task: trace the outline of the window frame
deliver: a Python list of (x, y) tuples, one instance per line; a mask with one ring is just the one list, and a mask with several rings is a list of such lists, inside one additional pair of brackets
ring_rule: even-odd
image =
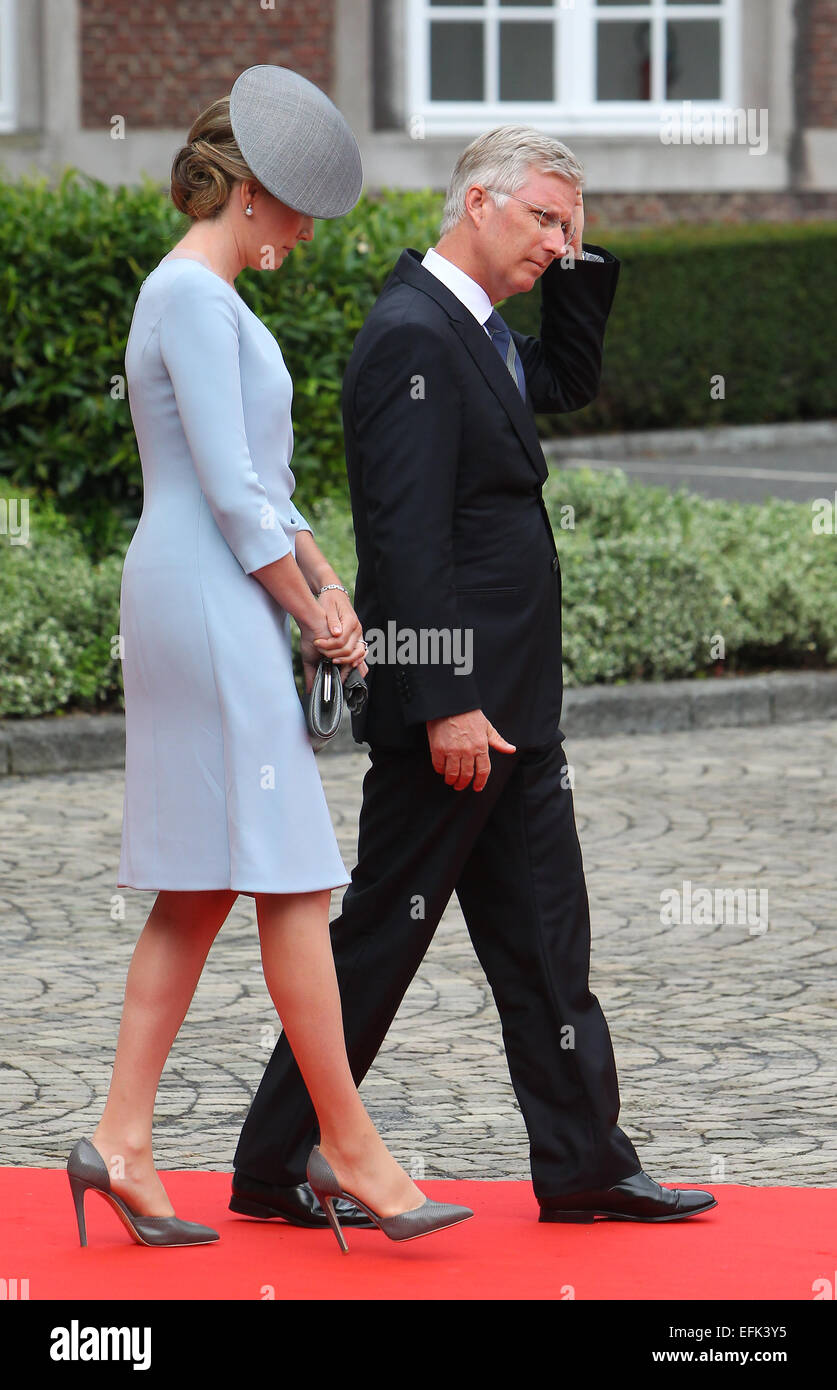
[[(741, 0), (721, 0), (713, 5), (696, 0), (674, 5), (662, 0), (612, 6), (612, 14), (604, 14), (599, 0), (576, 0), (566, 9), (560, 0), (548, 6), (502, 6), (499, 0), (486, 0), (478, 7), (474, 4), (434, 6), (427, 0), (407, 0), (406, 48), (407, 130), (424, 135), (458, 135), (506, 124), (526, 124), (542, 130), (595, 135), (659, 135), (665, 117), (684, 110), (684, 100), (615, 101), (594, 99), (596, 23), (646, 19), (659, 38), (652, 45), (652, 90), (661, 88), (664, 75), (661, 37), (668, 19), (713, 19), (721, 23), (720, 96), (716, 99), (692, 99), (688, 103), (692, 115), (703, 122), (708, 114), (736, 111), (740, 106)], [(522, 11), (525, 17), (553, 20), (556, 86), (565, 100), (544, 102), (511, 102), (487, 99), (481, 102), (443, 102), (430, 100), (430, 19), (443, 22), (502, 18), (510, 21), (520, 17)], [(496, 85), (499, 70), (495, 24), (491, 24), (486, 39), (486, 86), (490, 92)], [(561, 41), (561, 29), (578, 25), (574, 42)]]
[(18, 126), (17, 77), (18, 16), (17, 11), (17, 0), (0, 0), (0, 133), (14, 132)]

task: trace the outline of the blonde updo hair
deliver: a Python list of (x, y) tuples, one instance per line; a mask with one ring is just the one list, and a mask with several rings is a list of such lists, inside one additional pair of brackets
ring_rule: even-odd
[(171, 173), (171, 197), (177, 209), (195, 220), (214, 217), (223, 209), (236, 182), (256, 178), (243, 158), (233, 133), (229, 113), (229, 96), (214, 102), (197, 117), (188, 133), (187, 142), (174, 156)]

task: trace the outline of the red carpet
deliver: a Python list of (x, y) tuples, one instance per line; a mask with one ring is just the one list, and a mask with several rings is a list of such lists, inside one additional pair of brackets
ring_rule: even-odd
[(719, 1205), (705, 1215), (679, 1223), (651, 1225), (599, 1221), (587, 1226), (539, 1224), (530, 1184), (522, 1182), (427, 1181), (421, 1185), (431, 1198), (467, 1203), (476, 1217), (449, 1232), (399, 1246), (373, 1231), (348, 1230), (349, 1256), (342, 1255), (330, 1231), (308, 1231), (276, 1222), (254, 1222), (229, 1211), (230, 1175), (218, 1172), (166, 1172), (166, 1188), (179, 1215), (217, 1228), (222, 1240), (210, 1246), (157, 1251), (134, 1244), (109, 1204), (92, 1193), (86, 1200), (89, 1247), (80, 1248), (68, 1182), (64, 1170), (5, 1168), (0, 1170), (0, 1271), (5, 1279), (29, 1279), (29, 1299), (258, 1299), (272, 1296), (278, 1299), (513, 1299), (813, 1299), (816, 1279), (834, 1280), (837, 1269), (837, 1190), (822, 1188), (775, 1188), (711, 1184)]

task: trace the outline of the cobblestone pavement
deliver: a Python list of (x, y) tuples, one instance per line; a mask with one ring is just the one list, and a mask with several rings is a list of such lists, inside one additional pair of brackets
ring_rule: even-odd
[[(649, 1172), (665, 1181), (832, 1186), (837, 1172), (835, 1030), (835, 867), (837, 863), (837, 722), (566, 741), (593, 921), (592, 986), (608, 1017), (620, 1074), (622, 1121)], [(75, 1139), (95, 1128), (108, 1083), (130, 951), (156, 895), (124, 889), (125, 921), (112, 918), (121, 825), (123, 774), (109, 770), (0, 781), (0, 1119), (3, 1164), (62, 1165)], [(506, 1070), (496, 1012), (454, 898), (362, 1093), (394, 1152), (419, 1176), (527, 1178), (527, 1138)], [(239, 897), (215, 945), (166, 1069), (158, 1098), (154, 1154), (161, 1167), (229, 1168), (241, 1122), (272, 1046), (276, 1018), (261, 976), (253, 898)], [(322, 756), (320, 766), (346, 863), (354, 863), (357, 814), (366, 753)], [(699, 888), (768, 890), (769, 928), (716, 914), (703, 923)], [(687, 924), (661, 922), (661, 893), (691, 883), (692, 915)]]

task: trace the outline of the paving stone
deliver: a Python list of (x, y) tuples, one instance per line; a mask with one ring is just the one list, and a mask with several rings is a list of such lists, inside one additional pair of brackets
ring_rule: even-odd
[[(591, 985), (608, 1017), (619, 1069), (623, 1123), (648, 1171), (665, 1181), (832, 1186), (837, 1168), (837, 954), (834, 867), (837, 862), (837, 721), (799, 722), (789, 709), (786, 724), (566, 739), (566, 754), (575, 771), (574, 798), (589, 893), (593, 934)], [(0, 1107), (3, 1163), (60, 1166), (78, 1136), (94, 1129), (106, 1094), (130, 955), (156, 894), (116, 889), (123, 792), (122, 770), (102, 769), (0, 779), (0, 1020)], [(508, 1074), (496, 1010), (454, 898), (361, 1092), (398, 1158), (427, 1177), (528, 1178), (528, 1140)], [(160, 1084), (155, 1125), (155, 1157), (161, 1168), (198, 1167), (229, 1171), (241, 1123), (280, 1026), (262, 978), (253, 899), (239, 896), (215, 944)], [(752, 935), (744, 921), (664, 921), (661, 894), (685, 887), (768, 889), (768, 930)], [(354, 751), (318, 760), (342, 853), (352, 865), (366, 752)], [(342, 889), (332, 896), (332, 916), (337, 916)], [(124, 921), (112, 916), (123, 899)]]

